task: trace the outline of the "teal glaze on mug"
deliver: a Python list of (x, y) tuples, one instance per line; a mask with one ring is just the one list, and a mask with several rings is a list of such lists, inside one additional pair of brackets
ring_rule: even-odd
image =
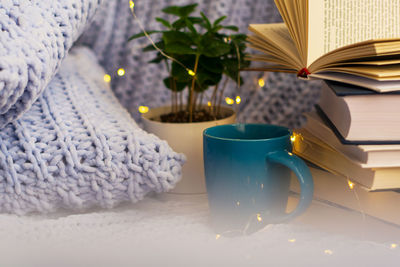
[[(313, 182), (311, 174), (306, 164), (298, 157), (292, 154), (291, 131), (285, 127), (261, 124), (236, 124), (232, 125), (222, 125), (206, 129), (203, 133), (204, 159), (206, 183), (212, 222), (217, 234), (231, 234), (250, 233), (258, 230), (271, 223), (280, 223), (285, 222), (303, 213), (309, 206), (313, 197)], [(301, 194), (298, 206), (292, 213), (287, 214), (286, 209), (289, 195), (290, 177), (291, 169), (297, 176), (301, 186)]]

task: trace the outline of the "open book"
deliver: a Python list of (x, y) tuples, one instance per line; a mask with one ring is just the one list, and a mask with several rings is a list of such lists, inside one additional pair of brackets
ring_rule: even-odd
[(300, 78), (316, 78), (341, 81), (361, 86), (382, 92), (400, 90), (400, 0), (274, 0), (285, 23), (271, 24), (254, 24), (249, 26), (249, 30), (253, 33), (248, 38), (250, 47), (263, 53), (249, 55), (249, 59), (254, 61), (269, 62), (256, 70), (288, 72), (297, 73)]

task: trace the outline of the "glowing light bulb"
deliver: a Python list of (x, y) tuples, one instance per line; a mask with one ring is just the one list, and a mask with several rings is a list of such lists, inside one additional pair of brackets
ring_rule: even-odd
[(109, 83), (110, 81), (111, 83), (111, 76), (107, 74), (105, 74), (103, 78), (105, 82)]
[(207, 104), (210, 108), (212, 105), (210, 101), (208, 101)]
[(140, 113), (144, 114), (148, 112), (149, 112), (149, 107), (145, 106), (140, 106), (138, 109)]
[(125, 70), (122, 68), (120, 68), (120, 70), (119, 68), (117, 72), (118, 76), (124, 76), (125, 74)]
[(287, 153), (291, 156), (293, 156), (293, 153), (289, 152)]
[(226, 97), (225, 100), (228, 105), (233, 105), (235, 102), (232, 98)]
[(333, 253), (333, 251), (329, 249), (324, 250), (324, 253), (327, 255), (332, 255)]
[(135, 6), (135, 3), (133, 1), (129, 1), (129, 5), (131, 10), (133, 10)]
[(189, 75), (193, 77), (196, 75), (194, 71), (189, 69), (188, 72)]
[(351, 190), (353, 190), (355, 186), (355, 185), (352, 181), (348, 180), (348, 185)]
[(394, 243), (392, 244), (391, 244), (390, 248), (392, 249), (396, 249), (398, 246), (399, 245)]
[(217, 234), (215, 239), (217, 240), (222, 236), (220, 234)]
[(240, 202), (238, 200), (236, 203), (237, 206), (240, 206)]
[(260, 223), (262, 220), (261, 214), (257, 214), (257, 219)]
[(261, 77), (258, 81), (258, 83), (260, 87), (264, 87), (265, 85), (265, 80), (262, 78)]
[(288, 242), (293, 243), (297, 242), (296, 241), (296, 239), (289, 239)]
[(241, 98), (242, 97), (238, 96), (236, 98), (236, 104), (240, 104), (241, 102)]
[(294, 143), (295, 142), (297, 138), (296, 134), (293, 134), (291, 137), (291, 142)]

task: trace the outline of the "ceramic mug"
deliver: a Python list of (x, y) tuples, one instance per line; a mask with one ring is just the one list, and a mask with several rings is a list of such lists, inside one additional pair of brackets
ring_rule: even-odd
[[(203, 142), (206, 183), (212, 222), (217, 234), (233, 234), (250, 233), (258, 230), (271, 223), (280, 223), (285, 222), (303, 213), (311, 203), (313, 195), (313, 182), (311, 174), (306, 164), (298, 157), (292, 154), (291, 131), (284, 127), (262, 124), (235, 124), (212, 127), (207, 129), (203, 132)], [(301, 189), (300, 201), (296, 209), (290, 213), (286, 213), (286, 207), (288, 202), (291, 171), (295, 173), (300, 183)]]

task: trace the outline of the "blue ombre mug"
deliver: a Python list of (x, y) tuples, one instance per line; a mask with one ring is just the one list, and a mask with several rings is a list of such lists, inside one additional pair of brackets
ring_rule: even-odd
[[(206, 183), (212, 222), (217, 234), (233, 234), (252, 233), (271, 223), (279, 223), (287, 221), (303, 213), (311, 203), (313, 195), (313, 182), (311, 174), (305, 163), (298, 157), (292, 154), (291, 132), (286, 128), (278, 126), (261, 124), (236, 124), (218, 126), (206, 129), (203, 134), (204, 144), (204, 158)], [(288, 214), (286, 210), (289, 194), (291, 170), (296, 174), (301, 186), (301, 194), (299, 203), (296, 209)]]

